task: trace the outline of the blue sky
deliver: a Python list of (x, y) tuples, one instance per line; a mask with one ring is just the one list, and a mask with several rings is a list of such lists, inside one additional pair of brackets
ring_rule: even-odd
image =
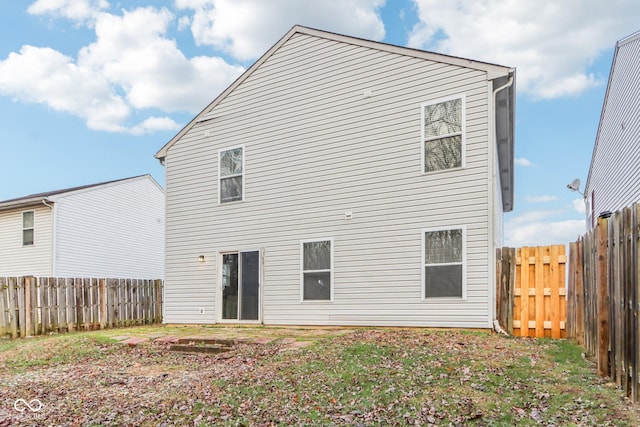
[(585, 182), (616, 41), (640, 29), (640, 4), (635, 0), (604, 1), (598, 0), (486, 0), (479, 1), (399, 0), (177, 0), (173, 1), (35, 0), (0, 2), (0, 200), (46, 191), (149, 173), (164, 186), (164, 170), (152, 155), (198, 112), (291, 27), (298, 24), (380, 41), (517, 67), (516, 164), (515, 210), (505, 216), (505, 243), (518, 246), (569, 242), (585, 229), (581, 198), (565, 188), (574, 177)]

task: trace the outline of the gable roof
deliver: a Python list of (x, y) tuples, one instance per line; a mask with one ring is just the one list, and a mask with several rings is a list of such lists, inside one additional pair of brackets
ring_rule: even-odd
[(208, 113), (227, 97), (226, 96), (230, 93), (245, 80), (284, 44), (296, 34), (303, 34), (331, 40), (408, 56), (474, 69), (487, 72), (489, 80), (501, 77), (514, 71), (512, 68), (494, 64), (410, 48), (348, 36), (302, 26), (296, 25), (242, 74), (226, 89), (221, 93), (154, 155), (162, 162), (170, 147), (186, 133)]
[(205, 121), (204, 117), (218, 105), (283, 45), (296, 34), (301, 34), (383, 51), (412, 57), (487, 72), (487, 80), (493, 80), (494, 92), (496, 99), (495, 126), (501, 188), (503, 211), (508, 212), (513, 210), (514, 190), (514, 134), (515, 112), (515, 68), (448, 55), (374, 41), (296, 25), (289, 30), (286, 34), (196, 116), (154, 155), (162, 164), (169, 149), (198, 122)]
[(17, 198), (0, 201), (0, 211), (24, 207), (42, 204), (44, 202), (50, 203), (56, 201), (51, 199), (52, 197), (61, 196), (80, 191), (97, 188), (98, 187), (111, 185), (122, 182), (143, 179), (151, 179), (162, 191), (162, 189), (153, 178), (148, 174), (125, 178), (109, 181), (93, 184), (79, 186), (28, 195)]

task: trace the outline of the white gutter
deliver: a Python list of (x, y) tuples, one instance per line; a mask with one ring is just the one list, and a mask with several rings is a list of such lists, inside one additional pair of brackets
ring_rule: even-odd
[[(491, 117), (493, 130), (492, 135), (494, 142), (494, 147), (496, 151), (495, 155), (498, 156), (498, 148), (497, 133), (495, 130), (496, 110), (495, 106), (497, 93), (512, 86), (514, 80), (512, 74), (505, 84), (493, 90), (491, 107), (492, 111)], [(501, 327), (497, 318), (494, 318), (493, 327), (496, 332), (500, 334), (508, 335), (508, 333)], [(497, 279), (493, 281), (493, 295), (492, 310), (495, 317), (496, 302), (495, 299), (497, 284)], [(493, 259), (493, 265), (495, 266), (496, 261), (495, 256), (496, 251), (495, 248), (491, 248), (494, 245), (489, 245), (490, 247), (490, 251), (494, 254), (489, 257)], [(494, 229), (489, 238), (495, 243), (494, 237), (495, 231)], [(493, 212), (493, 199), (488, 202), (492, 205), (488, 208)], [(492, 164), (492, 170), (488, 173), (495, 174), (495, 165)], [(493, 271), (495, 275), (495, 268), (489, 268), (489, 275)], [(491, 222), (493, 223), (493, 216), (490, 214)], [(490, 228), (492, 231), (493, 224), (490, 224)], [(493, 189), (489, 190), (493, 192)]]
[(502, 86), (501, 86), (493, 91), (494, 103), (495, 106), (495, 98), (497, 93), (509, 87), (513, 84), (513, 76), (510, 76), (508, 82)]

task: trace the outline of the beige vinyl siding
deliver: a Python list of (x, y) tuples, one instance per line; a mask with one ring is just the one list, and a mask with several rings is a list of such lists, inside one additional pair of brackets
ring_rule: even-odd
[(148, 175), (132, 179), (65, 194), (55, 198), (56, 210), (56, 276), (68, 277), (163, 278), (164, 250), (164, 200), (163, 191)]
[(594, 210), (596, 217), (603, 211), (613, 212), (640, 200), (640, 113), (640, 41), (640, 33), (618, 44), (603, 108), (585, 194), (591, 202), (591, 191), (595, 192)]
[[(25, 275), (48, 276), (52, 274), (52, 214), (50, 208), (42, 204), (35, 206), (0, 212), (0, 261), (0, 276), (21, 276)], [(34, 245), (23, 246), (22, 235), (23, 226), (22, 221), (22, 212), (34, 210)]]
[[(488, 88), (485, 72), (298, 34), (280, 48), (166, 152), (167, 198), (165, 321), (169, 323), (208, 323), (217, 320), (217, 252), (263, 248), (263, 319), (265, 324), (314, 324), (491, 327), (488, 256), (489, 228), (489, 158)], [(467, 300), (422, 301), (421, 229), (465, 226), (467, 231)], [(421, 104), (456, 95), (466, 96), (466, 169), (421, 174)], [(333, 302), (300, 302), (300, 240), (320, 238), (333, 238), (334, 262)], [(244, 144), (245, 201), (218, 205), (217, 154), (219, 149)], [(197, 256), (204, 253), (207, 262), (199, 265)], [(344, 220), (345, 212), (353, 212), (353, 220)], [(371, 89), (370, 98), (362, 94)]]

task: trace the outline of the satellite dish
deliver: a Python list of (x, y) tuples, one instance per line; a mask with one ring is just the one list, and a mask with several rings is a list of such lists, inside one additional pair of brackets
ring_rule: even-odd
[(579, 179), (575, 178), (571, 183), (567, 185), (567, 188), (572, 191), (578, 191), (581, 183)]

